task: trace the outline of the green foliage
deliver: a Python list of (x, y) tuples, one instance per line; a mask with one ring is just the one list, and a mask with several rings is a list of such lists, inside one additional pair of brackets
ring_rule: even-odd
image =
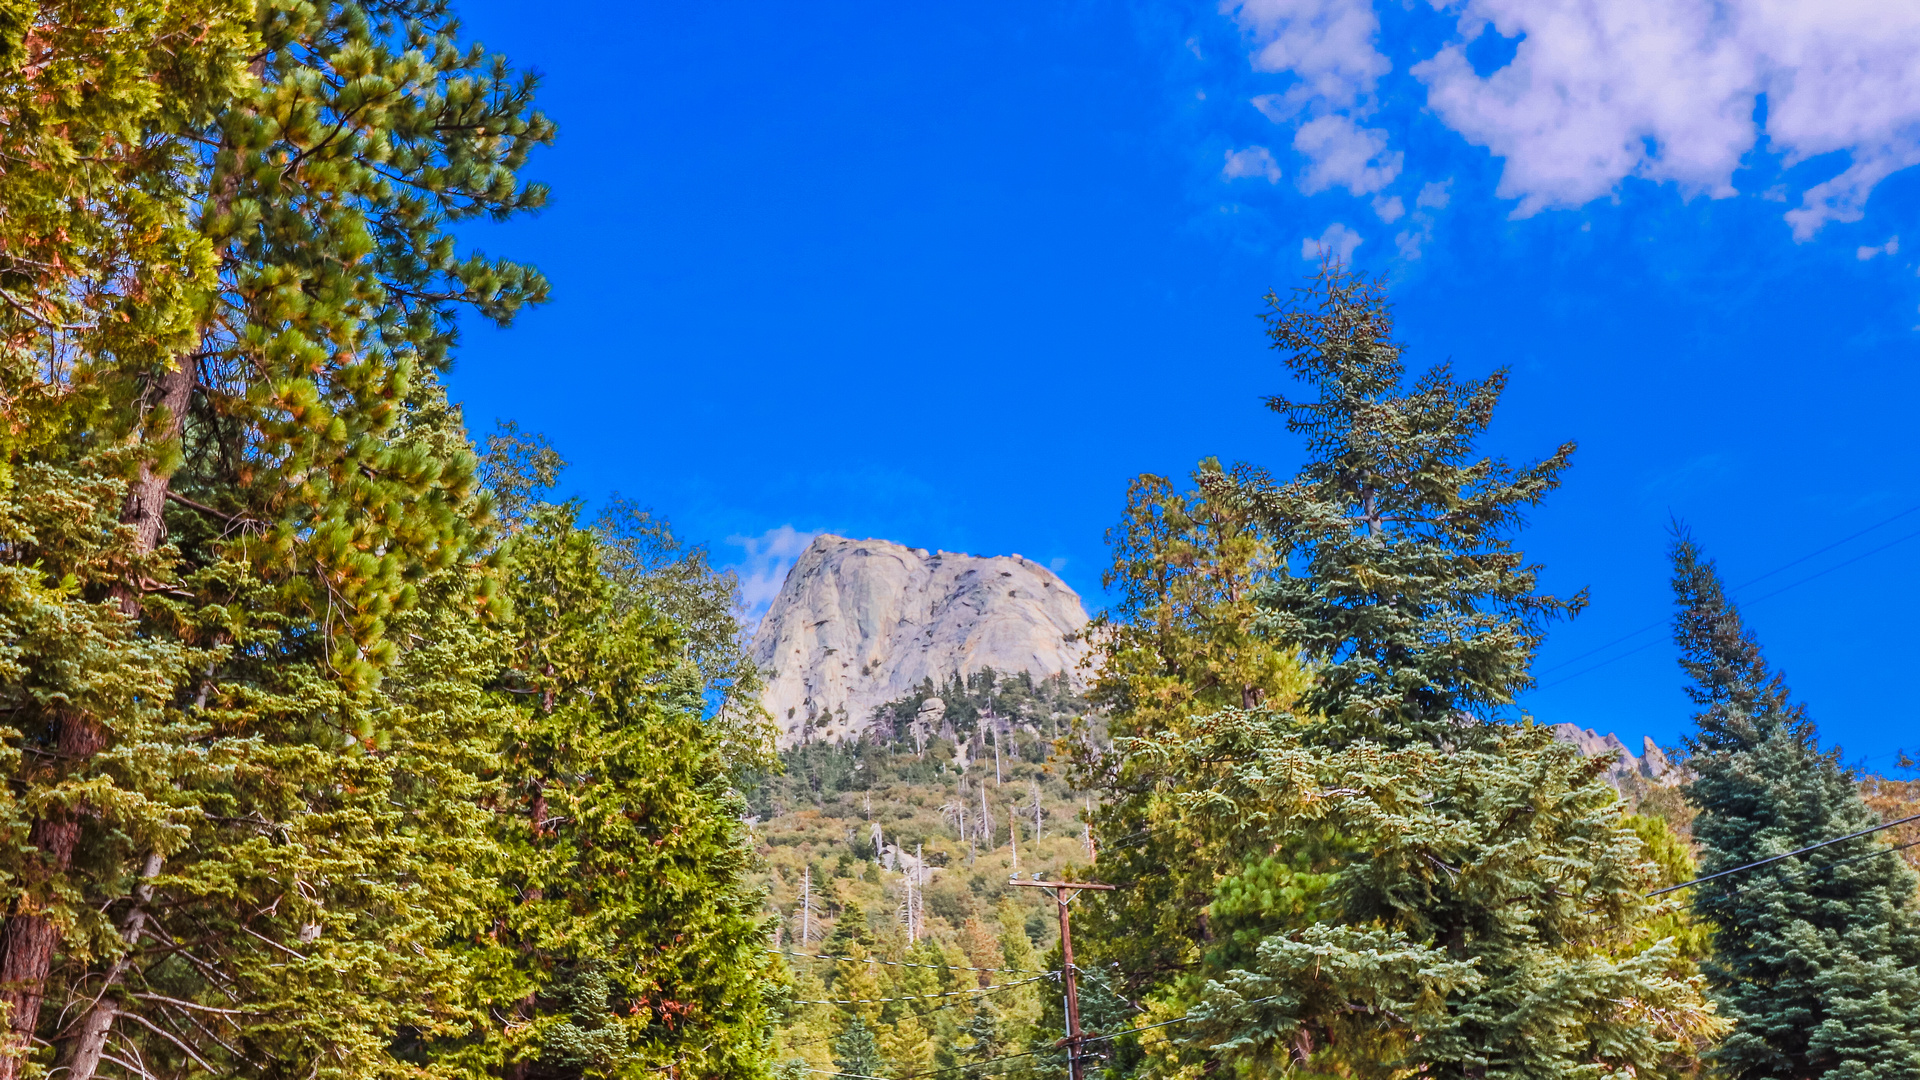
[[(1712, 1057), (1716, 1070), (1732, 1077), (1920, 1077), (1920, 913), (1914, 872), (1885, 852), (1885, 839), (1867, 837), (1761, 867), (1695, 889), (1694, 911), (1716, 927), (1705, 972), (1735, 1031)], [(1674, 587), (1679, 608), (1674, 630), (1696, 711), (1688, 765), (1696, 774), (1687, 794), (1700, 813), (1693, 826), (1706, 875), (1868, 828), (1879, 820), (1833, 751), (1822, 751), (1804, 705), (1792, 701), (1783, 678), (1768, 668), (1756, 641), (1727, 599), (1714, 566), (1684, 532), (1673, 543)]]
[[(465, 309), (503, 323), (547, 291), (537, 271), (462, 249), (452, 225), (536, 210), (545, 194), (517, 173), (553, 128), (532, 106), (533, 79), (463, 41), (445, 3), (17, 4), (0, 11), (8, 160), (36, 162), (0, 179), (0, 732), (4, 1005), (0, 1075), (457, 1076), (526, 1071), (625, 1076), (669, 1064), (714, 1077), (764, 1072), (765, 933), (733, 776), (768, 753), (750, 714), (705, 718), (707, 695), (751, 690), (727, 658), (733, 584), (656, 522), (646, 560), (537, 500), (560, 462), (536, 440), (505, 432), (484, 490), (474, 449), (438, 384)], [(552, 809), (531, 828), (531, 801)]]
[[(1101, 638), (1115, 753), (1095, 774), (1113, 794), (1098, 870), (1131, 888), (1095, 901), (1103, 948), (1115, 952), (1154, 1019), (1192, 1018), (1139, 1035), (1145, 1070), (1358, 1076), (1541, 1077), (1684, 1074), (1699, 1047), (1721, 1032), (1678, 945), (1649, 935), (1674, 909), (1642, 898), (1659, 873), (1599, 767), (1535, 726), (1498, 723), (1498, 712), (1522, 687), (1544, 623), (1579, 607), (1534, 593), (1535, 572), (1511, 542), (1524, 510), (1556, 485), (1572, 446), (1524, 470), (1474, 456), (1505, 379), (1460, 383), (1441, 367), (1408, 384), (1380, 288), (1333, 267), (1289, 302), (1274, 301), (1271, 335), (1293, 374), (1320, 393), (1316, 402), (1271, 401), (1309, 445), (1300, 475), (1282, 485), (1255, 467), (1200, 470), (1198, 499), (1173, 503), (1152, 477), (1138, 483), (1112, 577), (1130, 584), (1118, 629)], [(1199, 543), (1183, 541), (1197, 505), (1212, 518)], [(1265, 690), (1235, 670), (1292, 673)]]
[[(1125, 748), (1128, 740), (1190, 730), (1192, 718), (1226, 707), (1290, 706), (1307, 681), (1293, 653), (1256, 632), (1255, 591), (1279, 566), (1279, 553), (1253, 525), (1241, 500), (1209, 498), (1205, 486), (1221, 474), (1216, 464), (1205, 461), (1193, 475), (1196, 490), (1181, 495), (1162, 477), (1143, 475), (1130, 484), (1125, 517), (1108, 535), (1115, 559), (1103, 582), (1119, 596), (1115, 608), (1098, 616), (1089, 635), (1100, 647), (1089, 697), (1101, 707), (1114, 747)], [(1096, 815), (1100, 874), (1130, 887), (1084, 908), (1090, 954), (1118, 964), (1135, 994), (1191, 966), (1215, 935), (1210, 923), (1220, 877), (1237, 869), (1239, 856), (1209, 820), (1167, 815), (1157, 794), (1168, 781), (1151, 759), (1116, 751), (1091, 738), (1076, 760), (1075, 779), (1105, 796)]]
[[(1044, 732), (1050, 718), (1061, 723), (1086, 706), (1060, 683), (982, 673), (946, 687), (961, 725), (991, 712), (1006, 721), (999, 780), (979, 726), (956, 743), (935, 733), (917, 749), (903, 727), (892, 741), (804, 744), (781, 752), (785, 773), (761, 778), (754, 799), (765, 819), (755, 823), (774, 907), (782, 917), (780, 939), (796, 972), (794, 998), (813, 1001), (859, 1001), (867, 1004), (794, 1005), (784, 1014), (774, 1058), (833, 1071), (829, 1044), (858, 1019), (870, 1027), (893, 1075), (972, 1062), (981, 1036), (1003, 1052), (1022, 1052), (1034, 1041), (1060, 1038), (1056, 983), (1022, 981), (1044, 966), (1057, 929), (1052, 902), (1033, 890), (1006, 886), (1010, 872), (1060, 872), (1085, 861), (1084, 800), (1062, 777)], [(911, 941), (906, 921), (909, 877), (916, 854), (926, 861), (912, 892), (919, 909)], [(937, 688), (923, 686), (895, 715), (912, 717)], [(1039, 1059), (1013, 1061), (1010, 1076), (1048, 1075)], [(854, 963), (805, 959), (809, 955), (858, 957)], [(810, 889), (811, 915), (802, 911), (803, 889)], [(1041, 806), (1037, 831), (1033, 811), (1036, 792)], [(1016, 864), (1010, 828), (1018, 827)], [(953, 991), (992, 989), (978, 997)]]
[(512, 615), (504, 628), (510, 645), (490, 685), (510, 720), (501, 732), (498, 778), (489, 799), (504, 872), (493, 927), (469, 961), (485, 971), (489, 1013), (514, 1017), (496, 1040), (437, 1048), (435, 1055), (470, 1067), (519, 1060), (538, 1073), (624, 1076), (672, 1066), (707, 1076), (752, 1076), (762, 1069), (760, 984), (767, 966), (759, 894), (746, 880), (752, 859), (730, 779), (737, 765), (722, 756), (716, 730), (702, 720), (701, 684), (673, 624), (601, 572), (605, 554), (596, 534), (575, 524), (576, 507), (535, 505), (499, 555)]
[(1230, 709), (1197, 722), (1194, 736), (1145, 741), (1137, 750), (1196, 780), (1167, 793), (1171, 810), (1216, 821), (1241, 850), (1284, 849), (1304, 833), (1341, 837), (1309, 874), (1262, 859), (1222, 883), (1216, 908), (1228, 933), (1204, 963), (1177, 985), (1199, 1009), (1196, 1041), (1202, 1054), (1382, 1077), (1412, 1067), (1445, 1076), (1574, 1076), (1593, 1063), (1660, 1076), (1679, 1070), (1692, 1043), (1719, 1028), (1686, 977), (1673, 974), (1674, 946), (1641, 942), (1641, 926), (1665, 910), (1642, 896), (1655, 877), (1638, 836), (1620, 823), (1617, 797), (1596, 779), (1599, 768), (1539, 727), (1513, 727), (1479, 750), (1446, 752), (1418, 745), (1394, 751), (1364, 741), (1336, 751), (1316, 746), (1283, 715)]
[(1487, 429), (1508, 375), (1502, 370), (1482, 380), (1459, 380), (1443, 363), (1409, 384), (1381, 284), (1347, 274), (1335, 264), (1287, 300), (1270, 295), (1269, 334), (1292, 376), (1319, 393), (1316, 400), (1268, 399), (1292, 432), (1304, 436), (1308, 458), (1298, 475), (1282, 485), (1253, 465), (1203, 479), (1203, 491), (1216, 502), (1244, 504), (1255, 526), (1283, 556), (1288, 570), (1262, 581), (1262, 629), (1310, 657), (1316, 674), (1298, 706), (1327, 728), (1326, 740), (1464, 744), (1476, 738), (1470, 720), (1487, 720), (1530, 684), (1529, 665), (1547, 622), (1582, 608), (1585, 593), (1565, 602), (1535, 592), (1537, 571), (1511, 543), (1525, 511), (1557, 487), (1575, 446), (1568, 442), (1543, 461), (1517, 470), (1499, 459), (1476, 457), (1476, 440)]
[(883, 1076), (890, 1065), (882, 1056), (874, 1031), (863, 1019), (855, 1018), (844, 1032), (833, 1040), (834, 1064), (842, 1072), (871, 1077)]

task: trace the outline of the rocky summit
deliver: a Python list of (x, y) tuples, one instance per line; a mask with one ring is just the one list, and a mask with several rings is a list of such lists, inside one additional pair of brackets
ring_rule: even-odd
[(1064, 674), (1079, 689), (1088, 618), (1079, 596), (1050, 570), (1019, 555), (983, 557), (913, 548), (883, 540), (858, 540), (822, 533), (796, 562), (754, 636), (751, 656), (768, 678), (763, 700), (779, 729), (781, 746), (855, 738), (865, 732), (876, 707), (910, 695), (928, 679), (936, 685), (989, 668), (1001, 673), (1028, 672), (1036, 679)]
[(1617, 789), (1636, 783), (1649, 783), (1662, 786), (1674, 786), (1690, 780), (1692, 774), (1682, 767), (1674, 765), (1650, 737), (1643, 737), (1643, 753), (1635, 756), (1618, 737), (1611, 733), (1603, 736), (1590, 729), (1583, 729), (1571, 723), (1562, 723), (1551, 726), (1556, 739), (1575, 745), (1588, 757), (1610, 756), (1615, 763), (1605, 777)]

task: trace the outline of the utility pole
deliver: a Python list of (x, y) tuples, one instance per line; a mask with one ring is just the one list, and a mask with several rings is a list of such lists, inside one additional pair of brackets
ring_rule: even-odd
[(1080, 1028), (1077, 998), (1077, 969), (1074, 962), (1071, 943), (1069, 905), (1081, 890), (1112, 891), (1116, 887), (1109, 884), (1074, 882), (1042, 881), (1037, 871), (1032, 881), (1022, 881), (1015, 877), (1008, 882), (1010, 886), (1043, 888), (1051, 890), (1057, 903), (1061, 937), (1063, 972), (1065, 980), (1067, 1035), (1060, 1043), (1069, 1047), (1069, 1080), (1081, 1080), (1084, 1034)]

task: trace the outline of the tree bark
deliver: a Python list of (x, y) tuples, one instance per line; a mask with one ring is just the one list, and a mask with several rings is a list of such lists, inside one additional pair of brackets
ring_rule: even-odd
[[(61, 938), (54, 923), (37, 907), (31, 886), (41, 884), (69, 870), (82, 826), (76, 808), (60, 808), (37, 818), (29, 832), (29, 844), (37, 853), (37, 858), (28, 858), (24, 868), (30, 876), (29, 890), (15, 900), (0, 931), (0, 1002), (8, 1009), (4, 1046), (0, 1046), (0, 1080), (15, 1080), (20, 1075), (38, 1019), (52, 960)], [(65, 762), (83, 761), (98, 753), (105, 743), (105, 729), (86, 716), (67, 714), (54, 717), (56, 755)]]
[[(142, 556), (156, 550), (164, 537), (163, 513), (171, 476), (158, 473), (150, 458), (141, 462), (138, 474), (129, 488), (121, 518), (122, 523), (135, 526), (135, 552)], [(149, 385), (149, 410), (165, 410), (161, 430), (151, 433), (157, 445), (167, 445), (181, 436), (192, 390), (197, 380), (197, 361), (189, 355), (181, 357), (174, 368), (161, 373)], [(139, 617), (140, 592), (137, 583), (123, 583), (119, 598), (122, 611), (131, 618)]]
[[(0, 1080), (17, 1080), (29, 1053), (53, 959), (61, 940), (59, 930), (25, 895), (14, 903), (0, 931), (0, 1003), (8, 1006), (8, 1021), (0, 1047)], [(155, 469), (150, 455), (128, 490), (120, 521), (135, 528), (134, 551), (136, 558), (157, 550), (164, 536), (163, 512), (171, 476)], [(183, 355), (173, 368), (160, 373), (148, 383), (145, 406), (150, 410), (163, 410), (157, 429), (149, 429), (146, 436), (150, 445), (165, 446), (181, 436), (199, 365), (192, 355)], [(68, 871), (81, 828), (79, 807), (58, 808), (33, 822), (28, 842), (40, 855), (29, 863), (42, 882)], [(77, 770), (105, 747), (109, 732), (97, 718), (63, 711), (50, 719), (60, 769)], [(142, 592), (136, 572), (114, 589), (120, 609), (130, 619), (139, 619)], [(113, 1013), (106, 1013), (103, 1023), (110, 1028)], [(91, 1011), (86, 1022), (97, 1021)]]
[(163, 857), (157, 852), (149, 852), (143, 864), (138, 882), (132, 890), (132, 902), (121, 922), (121, 934), (130, 951), (114, 961), (105, 974), (101, 991), (95, 1003), (87, 1012), (71, 1037), (62, 1044), (58, 1059), (68, 1069), (64, 1080), (91, 1080), (97, 1071), (119, 1008), (114, 991), (126, 969), (132, 950), (143, 937), (152, 895), (152, 880), (163, 866)]

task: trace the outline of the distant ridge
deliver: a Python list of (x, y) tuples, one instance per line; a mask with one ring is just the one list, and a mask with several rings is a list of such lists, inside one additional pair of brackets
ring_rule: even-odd
[(754, 635), (751, 655), (768, 679), (763, 701), (775, 720), (782, 748), (813, 741), (843, 741), (864, 734), (876, 706), (907, 696), (929, 678), (936, 684), (988, 668), (1004, 673), (1027, 672), (1037, 679), (1065, 674), (1077, 690), (1082, 684), (1079, 666), (1087, 648), (1082, 635), (1089, 619), (1078, 595), (1051, 571), (1019, 555), (983, 557), (913, 548), (880, 539), (857, 540), (823, 533), (800, 555)]

